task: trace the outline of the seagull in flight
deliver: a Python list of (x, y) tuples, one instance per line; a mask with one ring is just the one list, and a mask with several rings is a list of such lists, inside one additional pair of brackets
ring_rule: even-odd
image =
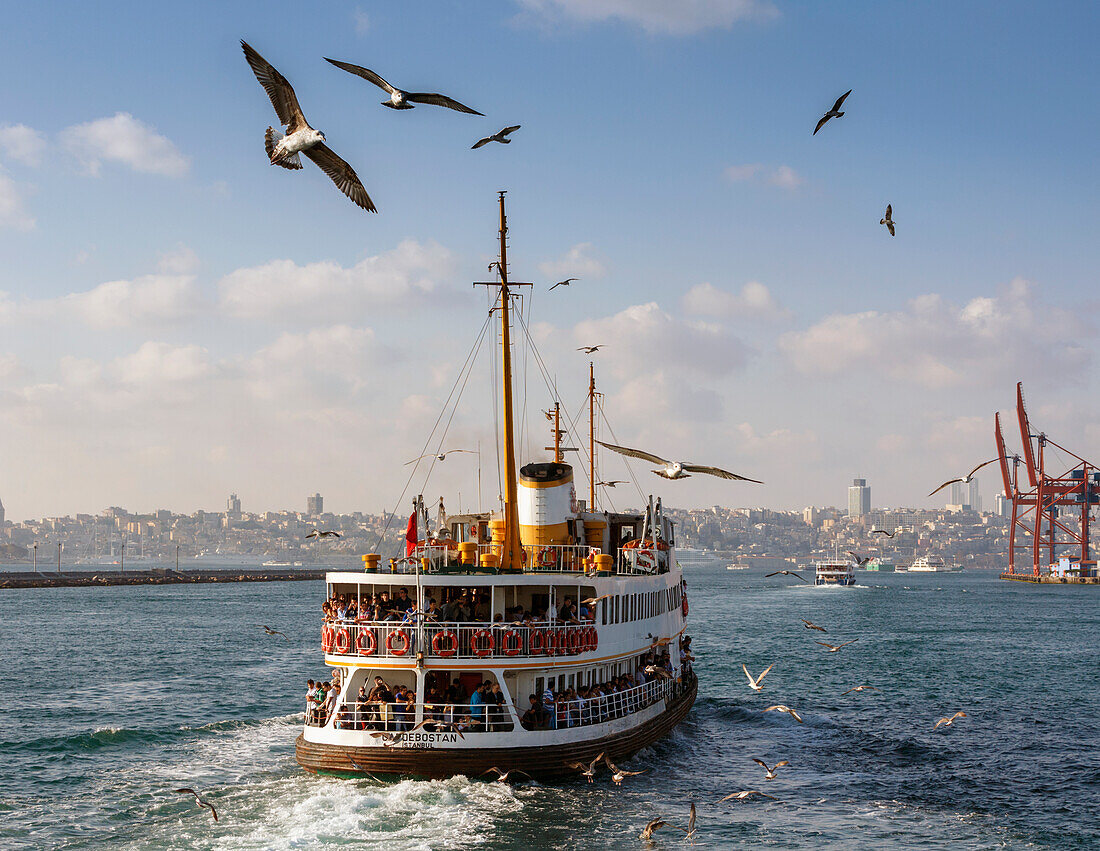
[(861, 685), (850, 689), (842, 693), (842, 696), (846, 695), (853, 692), (860, 692), (865, 690), (880, 691), (876, 688), (868, 685)]
[(964, 476), (956, 478), (946, 481), (928, 495), (931, 496), (950, 485), (956, 483), (969, 484), (978, 471), (988, 465), (1003, 459), (999, 456), (989, 460), (978, 465)]
[(764, 768), (766, 772), (765, 779), (770, 780), (774, 779), (778, 776), (776, 772), (777, 769), (782, 766), (789, 766), (789, 760), (782, 760), (778, 762), (771, 769), (763, 760), (756, 758), (752, 758), (752, 761), (758, 764)]
[(769, 578), (778, 575), (793, 576), (804, 582), (809, 582), (797, 572), (788, 570), (782, 570), (771, 573), (765, 575), (765, 578)]
[(774, 800), (779, 800), (772, 796), (757, 790), (744, 790), (738, 792), (732, 793), (719, 800), (717, 803), (722, 803), (726, 801), (735, 799), (741, 801), (748, 800), (755, 796), (765, 797)]
[(599, 601), (613, 597), (613, 594), (606, 594), (595, 597), (587, 598), (580, 601), (582, 605), (589, 606), (595, 605)]
[(858, 641), (858, 638), (838, 645), (834, 645), (820, 641), (814, 642), (827, 648), (827, 652), (834, 653), (838, 652), (842, 648)]
[(482, 773), (483, 776), (492, 772), (496, 772), (498, 776), (497, 782), (507, 782), (507, 778), (513, 774), (521, 774), (529, 778), (532, 777), (528, 773), (516, 768), (511, 769), (505, 772), (494, 766)]
[(685, 839), (693, 839), (695, 832), (695, 827), (697, 815), (696, 806), (693, 800), (690, 804), (690, 812), (687, 829), (685, 831)]
[(600, 445), (621, 455), (638, 458), (656, 464), (664, 464), (664, 469), (651, 471), (663, 478), (673, 480), (690, 477), (690, 473), (698, 473), (710, 475), (726, 479), (758, 483), (762, 482), (735, 474), (717, 467), (698, 465), (677, 461), (670, 461), (659, 456), (639, 450), (597, 441)]
[[(554, 284), (550, 287), (550, 291), (560, 286), (569, 286), (571, 282), (580, 279), (575, 277), (571, 277), (558, 282)], [(589, 351), (594, 351), (600, 347), (597, 346)]]
[(846, 98), (850, 95), (852, 90), (850, 89), (838, 98), (832, 107), (818, 122), (812, 135), (815, 135), (831, 118), (838, 118), (846, 114), (840, 109)]
[(778, 704), (767, 707), (764, 712), (776, 711), (788, 714), (798, 722), (803, 723), (802, 717), (793, 709), (783, 704)]
[(616, 767), (609, 757), (605, 755), (604, 761), (608, 768), (612, 773), (611, 779), (617, 786), (621, 786), (624, 777), (640, 775), (646, 773), (648, 769), (637, 771), (629, 771)]
[(627, 482), (624, 480), (612, 480), (610, 481), (601, 481), (597, 482), (597, 486), (600, 486), (613, 488), (617, 486), (617, 484), (624, 484)]
[(811, 630), (815, 630), (827, 633), (826, 629), (808, 620), (804, 619), (800, 619), (804, 625), (806, 629)]
[(881, 224), (886, 226), (891, 236), (895, 236), (895, 223), (892, 218), (892, 205), (888, 203), (884, 217), (880, 221)]
[(742, 668), (748, 680), (750, 689), (758, 692), (762, 690), (761, 682), (769, 671), (774, 667), (774, 663), (764, 670), (758, 677), (754, 678), (752, 676), (747, 670), (746, 666), (742, 662)]
[(605, 753), (601, 752), (587, 765), (577, 762), (572, 762), (566, 763), (566, 767), (572, 768), (580, 772), (581, 775), (587, 778), (588, 783), (592, 783), (596, 774), (596, 769), (601, 760), (605, 758)]
[(943, 717), (937, 720), (934, 726), (933, 731), (942, 726), (952, 726), (956, 719), (968, 717), (966, 713), (960, 710), (949, 717)]
[(483, 114), (443, 94), (423, 92), (406, 92), (393, 86), (372, 70), (353, 64), (332, 59), (326, 57), (326, 61), (339, 68), (364, 79), (386, 91), (390, 96), (389, 100), (381, 102), (381, 105), (397, 110), (412, 109), (414, 103), (442, 106), (461, 112), (474, 115), (483, 116)]
[(439, 454), (429, 453), (418, 457), (404, 464), (404, 466), (407, 466), (425, 458), (434, 457), (439, 461), (444, 461), (447, 455), (457, 453), (465, 453), (476, 454), (474, 450), (458, 449), (452, 449)]
[(265, 625), (256, 625), (264, 630), (267, 635), (272, 636), (282, 636), (285, 640), (289, 641), (290, 639), (282, 632), (276, 631)]
[(247, 61), (256, 77), (267, 93), (281, 123), (286, 126), (286, 134), (277, 133), (272, 127), (268, 127), (265, 136), (265, 147), (271, 163), (294, 171), (302, 168), (299, 154), (303, 153), (318, 166), (353, 203), (369, 212), (378, 212), (354, 170), (325, 144), (325, 135), (311, 127), (306, 120), (290, 83), (252, 47), (242, 40), (241, 44)]
[(213, 805), (200, 796), (198, 792), (189, 787), (175, 789), (174, 791), (178, 793), (192, 795), (197, 805), (201, 808), (206, 808), (210, 810), (214, 821), (218, 822), (218, 815), (216, 810)]
[(478, 140), (470, 149), (477, 149), (491, 142), (498, 142), (504, 144), (509, 144), (512, 140), (506, 137), (517, 130), (520, 129), (521, 125), (515, 125), (506, 127), (496, 133)]
[(670, 825), (663, 818), (659, 817), (649, 821), (639, 835), (639, 839), (646, 840), (651, 840), (655, 831), (662, 827)]
[(894, 533), (889, 532), (885, 530), (879, 529), (874, 529), (869, 532), (870, 535), (881, 534), (886, 536), (890, 538), (894, 537)]
[(576, 349), (578, 351), (582, 351), (587, 354), (591, 354), (598, 351), (604, 344), (593, 346), (583, 346)]
[(319, 530), (315, 527), (311, 532), (306, 535), (306, 539), (316, 538), (319, 539), (330, 537), (342, 537), (340, 533), (334, 530)]
[(871, 560), (871, 557), (861, 557), (851, 551), (847, 551), (852, 558), (857, 568), (861, 568)]

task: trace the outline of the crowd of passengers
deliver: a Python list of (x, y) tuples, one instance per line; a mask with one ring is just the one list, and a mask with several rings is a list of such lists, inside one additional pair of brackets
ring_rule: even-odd
[[(361, 596), (334, 594), (322, 604), (323, 619), (330, 623), (348, 623), (366, 621), (392, 622), (402, 624), (414, 624), (420, 622), (476, 623), (494, 623), (500, 625), (542, 626), (550, 622), (550, 610), (532, 611), (519, 605), (507, 608), (490, 620), (490, 597), (487, 591), (471, 589), (452, 589), (452, 597), (441, 605), (434, 597), (428, 597), (424, 610), (418, 609), (415, 597), (411, 596), (407, 588), (401, 587), (392, 595), (387, 591)], [(575, 601), (573, 597), (565, 597), (560, 607), (554, 612), (557, 623), (572, 624), (594, 623), (594, 611)]]
[[(515, 710), (525, 730), (551, 730), (604, 722), (642, 709), (660, 695), (648, 695), (637, 687), (673, 676), (671, 657), (666, 649), (656, 653), (651, 651), (639, 657), (635, 672), (614, 677), (608, 682), (557, 691), (547, 687), (541, 695), (530, 694), (526, 711)], [(335, 713), (334, 727), (338, 729), (404, 732), (415, 726), (416, 694), (404, 684), (390, 687), (381, 676), (375, 676), (372, 687), (361, 686), (355, 699), (336, 710), (340, 688), (340, 671), (335, 669), (332, 683), (307, 681), (307, 724), (323, 727)], [(500, 686), (487, 679), (469, 691), (457, 677), (448, 684), (445, 672), (431, 672), (425, 679), (424, 728), (429, 731), (490, 732), (512, 730), (512, 724)], [(692, 670), (691, 637), (684, 635), (679, 651), (683, 678), (690, 677)]]

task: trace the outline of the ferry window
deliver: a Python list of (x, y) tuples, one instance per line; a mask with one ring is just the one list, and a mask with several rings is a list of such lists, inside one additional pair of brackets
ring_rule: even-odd
[(613, 599), (614, 603), (613, 623), (619, 623), (620, 601), (620, 595), (616, 595)]
[(607, 609), (607, 601), (602, 601), (596, 605), (600, 605), (601, 617), (601, 625), (607, 625), (608, 620), (607, 617), (608, 614)]
[(537, 698), (541, 700), (543, 692), (545, 688), (545, 681), (543, 677), (537, 677), (535, 680), (535, 686), (534, 690)]

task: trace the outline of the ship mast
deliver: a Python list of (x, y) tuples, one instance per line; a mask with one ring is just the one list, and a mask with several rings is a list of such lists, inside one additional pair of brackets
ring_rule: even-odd
[(590, 360), (589, 408), (589, 436), (590, 444), (589, 448), (590, 470), (590, 492), (589, 511), (596, 512), (596, 462), (594, 434), (595, 430), (595, 398), (594, 365)]

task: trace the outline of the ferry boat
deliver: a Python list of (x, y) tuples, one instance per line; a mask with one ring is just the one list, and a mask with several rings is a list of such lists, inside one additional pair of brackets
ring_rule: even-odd
[(961, 568), (956, 565), (947, 565), (941, 556), (923, 556), (918, 558), (911, 563), (908, 568), (908, 572), (961, 572)]
[(849, 560), (832, 559), (815, 562), (815, 585), (821, 586), (826, 585), (851, 586), (856, 584), (855, 570), (854, 563)]
[[(304, 726), (296, 742), (296, 759), (306, 771), (332, 776), (395, 775), (436, 778), (518, 769), (537, 779), (577, 775), (576, 763), (589, 763), (604, 752), (613, 762), (626, 759), (665, 736), (688, 714), (698, 692), (685, 630), (688, 611), (685, 582), (677, 557), (674, 525), (652, 496), (641, 513), (596, 510), (594, 372), (589, 377), (589, 500), (577, 500), (573, 467), (564, 461), (558, 403), (553, 408), (553, 460), (516, 465), (511, 364), (512, 301), (516, 286), (508, 281), (504, 192), (499, 197), (500, 232), (493, 311), (499, 315), (501, 337), (503, 496), (500, 511), (446, 516), (441, 502), (434, 535), (420, 496), (409, 519), (406, 554), (382, 567), (380, 553), (363, 555), (364, 570), (327, 573), (327, 596), (336, 604), (321, 624), (321, 648), (332, 673), (335, 695), (325, 707), (308, 701)], [(378, 620), (387, 607), (370, 605), (383, 594), (402, 601), (394, 615)], [(353, 599), (359, 614), (351, 620), (345, 609)]]

